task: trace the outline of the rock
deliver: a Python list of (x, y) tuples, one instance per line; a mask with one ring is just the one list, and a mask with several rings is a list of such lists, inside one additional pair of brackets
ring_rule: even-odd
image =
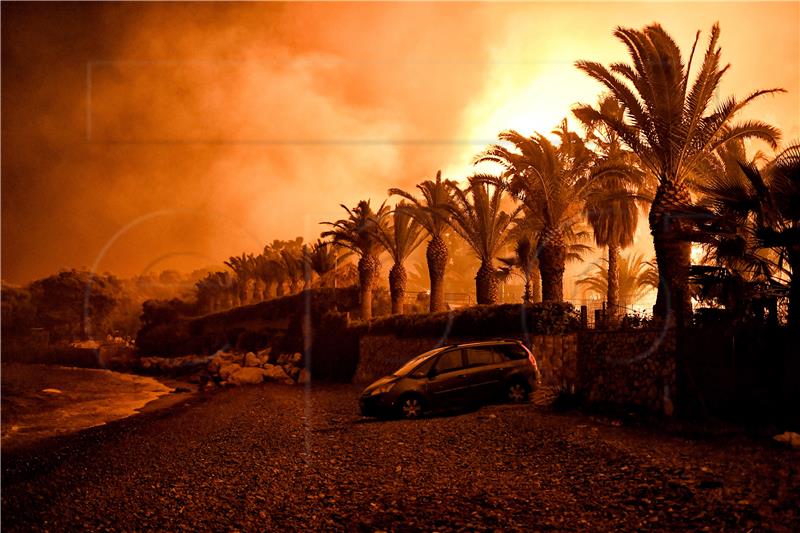
[(296, 380), (300, 370), (298, 367), (289, 365), (287, 364), (282, 367), (288, 376), (294, 380)]
[(271, 381), (284, 381), (289, 377), (281, 366), (275, 365), (269, 365), (262, 370), (264, 378)]
[(252, 352), (248, 352), (244, 358), (244, 367), (259, 367), (263, 362)]
[(261, 357), (268, 358), (271, 352), (271, 348), (267, 347), (259, 351), (255, 354), (259, 357)]
[(800, 434), (793, 432), (788, 431), (781, 434), (777, 435), (772, 438), (776, 441), (787, 444), (794, 448), (800, 448)]
[(307, 369), (304, 368), (299, 371), (297, 382), (299, 384), (305, 384), (309, 382), (310, 382), (310, 374)]
[(228, 379), (228, 383), (234, 385), (257, 384), (262, 383), (264, 379), (263, 370), (257, 367), (244, 367), (246, 368), (241, 368), (230, 375)]
[(229, 363), (231, 364), (226, 364), (220, 368), (219, 372), (220, 378), (224, 381), (228, 380), (231, 375), (241, 369), (242, 369), (241, 365), (233, 363)]
[(286, 364), (289, 360), (290, 356), (289, 354), (282, 354), (278, 356), (277, 361), (277, 365), (282, 366)]
[(295, 353), (290, 357), (290, 362), (295, 365), (296, 365), (301, 362), (303, 357), (301, 353)]

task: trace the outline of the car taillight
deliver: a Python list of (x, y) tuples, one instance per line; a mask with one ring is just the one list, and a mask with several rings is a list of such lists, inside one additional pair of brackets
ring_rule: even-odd
[(525, 351), (528, 355), (528, 358), (533, 367), (537, 367), (537, 364), (535, 359), (531, 350), (528, 349), (525, 345), (521, 344), (520, 345)]

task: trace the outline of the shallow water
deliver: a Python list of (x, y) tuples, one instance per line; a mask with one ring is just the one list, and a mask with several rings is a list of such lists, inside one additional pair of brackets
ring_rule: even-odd
[(4, 449), (21, 443), (79, 430), (100, 425), (135, 414), (146, 404), (174, 390), (152, 378), (120, 373), (107, 370), (42, 365), (9, 363), (2, 365), (2, 399), (0, 437)]

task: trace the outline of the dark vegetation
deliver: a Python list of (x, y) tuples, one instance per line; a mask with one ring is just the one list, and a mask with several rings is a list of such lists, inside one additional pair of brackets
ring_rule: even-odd
[(357, 290), (353, 288), (341, 289), (311, 289), (295, 294), (251, 305), (237, 307), (223, 312), (197, 317), (187, 316), (180, 313), (179, 304), (174, 302), (156, 302), (146, 305), (142, 320), (143, 326), (137, 335), (136, 344), (139, 354), (165, 357), (196, 354), (212, 354), (217, 351), (234, 349), (246, 351), (257, 350), (271, 345), (273, 351), (288, 352), (302, 352), (304, 339), (303, 320), (308, 316), (312, 328), (319, 324), (323, 314), (330, 310), (346, 312), (357, 308)]
[(513, 337), (527, 333), (533, 335), (556, 334), (573, 332), (580, 328), (580, 319), (572, 304), (566, 303), (544, 302), (536, 304), (518, 304), (480, 305), (457, 310), (425, 314), (397, 315), (381, 318), (355, 326), (361, 331), (373, 334), (394, 334), (400, 337), (440, 337), (444, 335), (461, 338), (472, 338)]

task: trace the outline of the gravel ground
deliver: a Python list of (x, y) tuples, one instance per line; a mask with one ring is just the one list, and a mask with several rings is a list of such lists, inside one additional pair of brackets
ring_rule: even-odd
[(311, 390), (275, 385), (226, 390), (156, 412), (152, 412), (3, 455), (2, 530), (274, 530), (525, 530), (585, 531), (632, 530), (800, 530), (800, 454), (767, 441), (756, 441), (736, 432), (693, 441), (658, 428), (617, 426), (615, 422), (576, 413), (558, 414), (533, 404), (488, 406), (471, 412), (412, 421), (372, 421), (356, 414), (357, 389), (351, 386), (319, 386)]

